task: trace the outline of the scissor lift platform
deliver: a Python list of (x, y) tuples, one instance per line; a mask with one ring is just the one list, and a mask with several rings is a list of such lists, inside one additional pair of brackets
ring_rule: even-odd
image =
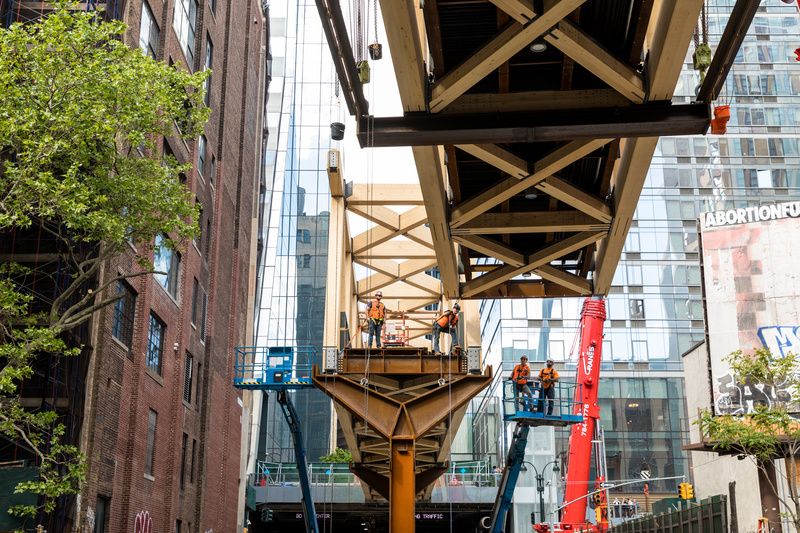
[(312, 363), (295, 364), (295, 356), (311, 361), (315, 360), (316, 354), (316, 349), (312, 347), (236, 347), (234, 386), (238, 388), (256, 390), (287, 390), (313, 387), (312, 377)]
[[(514, 382), (506, 379), (503, 383), (503, 417), (506, 422), (518, 422), (533, 426), (555, 426), (562, 427), (583, 422), (583, 416), (577, 413), (582, 412), (580, 401), (575, 399), (580, 397), (579, 390), (580, 386), (574, 382), (562, 380), (553, 384), (555, 397), (551, 400), (546, 400), (542, 398), (542, 384), (537, 380), (529, 380), (528, 385), (532, 393), (532, 398), (528, 399), (523, 398), (518, 392)], [(552, 415), (546, 414), (548, 401), (553, 403)]]

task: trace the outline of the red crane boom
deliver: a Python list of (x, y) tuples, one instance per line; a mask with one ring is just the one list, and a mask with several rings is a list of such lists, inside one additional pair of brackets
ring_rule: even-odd
[[(598, 403), (598, 391), (600, 367), (602, 352), (603, 324), (606, 317), (605, 301), (601, 298), (588, 298), (584, 301), (581, 317), (581, 332), (580, 349), (576, 377), (580, 402), (576, 403), (576, 414), (581, 414), (583, 418), (582, 422), (573, 426), (571, 430), (566, 478), (565, 502), (567, 502), (562, 517), (562, 529), (584, 529), (586, 523), (587, 495), (589, 491), (589, 479), (592, 456), (592, 443), (600, 413)], [(600, 530), (606, 530), (607, 524), (600, 523)]]

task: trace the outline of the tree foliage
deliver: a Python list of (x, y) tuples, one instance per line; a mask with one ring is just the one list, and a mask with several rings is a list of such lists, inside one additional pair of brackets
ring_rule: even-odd
[[(730, 366), (737, 385), (761, 388), (772, 393), (769, 403), (755, 405), (750, 413), (740, 416), (716, 416), (709, 411), (703, 412), (697, 422), (704, 438), (716, 450), (750, 458), (760, 470), (766, 470), (766, 465), (778, 459), (786, 459), (785, 480), (789, 490), (789, 499), (782, 498), (776, 486), (771, 487), (775, 494), (779, 497), (795, 525), (800, 530), (800, 498), (798, 494), (796, 457), (800, 451), (800, 422), (795, 418), (799, 412), (796, 400), (800, 384), (800, 360), (793, 354), (775, 355), (765, 348), (759, 348), (750, 353), (734, 352), (726, 360)], [(785, 395), (774, 393), (779, 390), (788, 390), (791, 394)]]
[[(67, 344), (65, 334), (89, 320), (95, 312), (119, 299), (113, 287), (119, 279), (153, 272), (147, 249), (156, 234), (168, 235), (171, 247), (196, 234), (198, 211), (181, 177), (191, 166), (178, 164), (174, 156), (162, 156), (157, 144), (164, 135), (192, 139), (200, 133), (210, 111), (203, 105), (203, 84), (208, 72), (192, 74), (154, 60), (122, 43), (125, 24), (108, 21), (60, 1), (49, 15), (34, 24), (18, 24), (0, 32), (0, 236), (36, 228), (49, 238), (63, 259), (58, 271), (35, 264), (0, 266), (0, 432), (31, 451), (37, 459), (39, 480), (19, 484), (17, 490), (39, 494), (44, 512), (53, 511), (56, 497), (77, 492), (86, 472), (83, 458), (76, 447), (63, 441), (65, 429), (55, 412), (23, 410), (18, 397), (20, 384), (33, 376), (35, 357), (42, 355), (73, 356), (81, 349)], [(35, 301), (25, 284), (32, 274), (54, 277), (66, 273), (70, 276), (52, 302)], [(137, 271), (101, 278), (101, 265), (129, 249), (129, 243), (137, 244)], [(38, 507), (14, 508), (15, 514), (34, 516)]]
[(351, 463), (353, 459), (350, 451), (345, 449), (339, 448), (337, 447), (332, 453), (324, 456), (320, 457), (320, 461), (324, 463)]

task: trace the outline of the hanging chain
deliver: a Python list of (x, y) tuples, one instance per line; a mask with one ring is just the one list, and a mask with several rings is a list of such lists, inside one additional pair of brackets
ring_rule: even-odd
[(373, 6), (374, 28), (374, 42), (378, 44), (378, 9), (377, 0), (373, 0)]
[(702, 38), (704, 44), (708, 44), (708, 28), (707, 5), (707, 0), (704, 0), (703, 5), (701, 11)]

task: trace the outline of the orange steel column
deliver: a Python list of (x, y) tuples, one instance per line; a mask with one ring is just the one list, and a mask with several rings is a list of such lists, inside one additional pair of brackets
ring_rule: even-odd
[(391, 443), (391, 462), (389, 512), (390, 533), (413, 533), (415, 529), (415, 497), (416, 493), (415, 482), (415, 446), (413, 438), (392, 438)]

